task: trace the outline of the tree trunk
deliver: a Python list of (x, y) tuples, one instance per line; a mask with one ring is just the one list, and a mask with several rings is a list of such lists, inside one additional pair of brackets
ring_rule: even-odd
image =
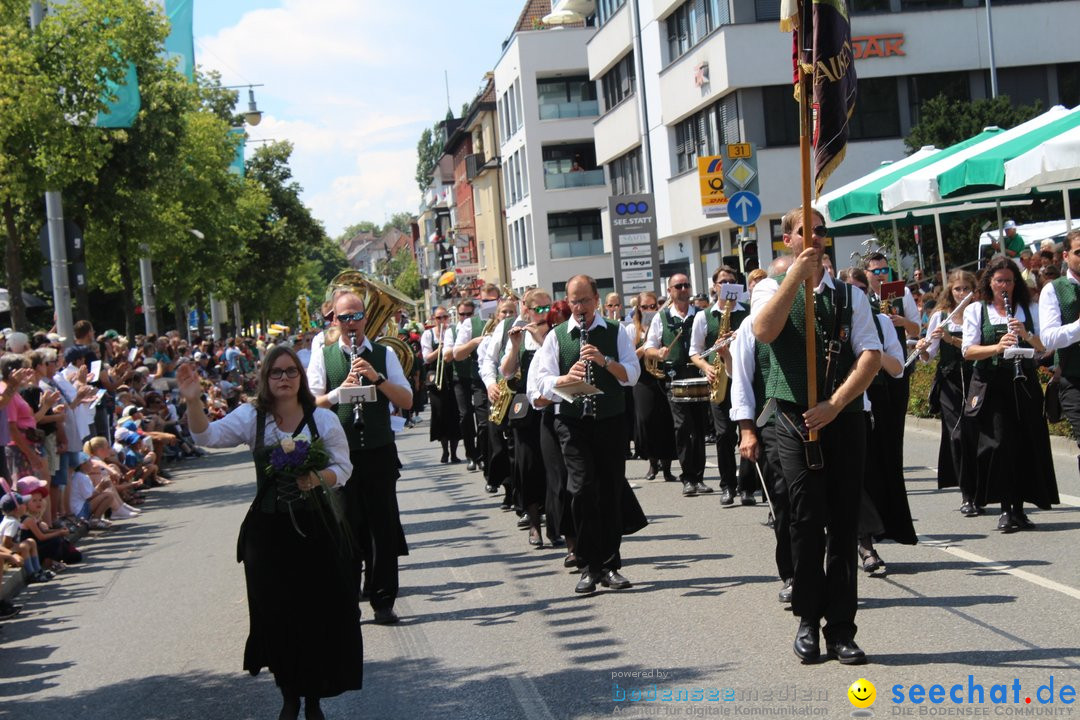
[[(118, 254), (119, 262), (119, 269), (123, 290), (122, 294), (125, 323), (125, 336), (133, 338), (136, 330), (135, 323), (134, 284), (130, 264), (129, 254), (123, 246)], [(121, 239), (121, 244), (126, 245), (125, 241)]]
[(205, 337), (205, 326), (202, 309), (204, 305), (204, 299), (202, 291), (199, 291), (196, 295), (196, 313), (198, 338), (200, 340)]
[(177, 331), (181, 333), (182, 336), (187, 338), (189, 343), (192, 342), (192, 339), (183, 298), (178, 285), (172, 288), (172, 298), (174, 319)]
[(11, 325), (15, 330), (29, 332), (29, 327), (26, 316), (26, 310), (22, 295), (22, 270), (20, 252), (20, 240), (14, 216), (14, 210), (9, 199), (4, 201), (3, 212), (7, 240), (5, 252), (5, 264), (7, 279), (7, 288), (9, 295)]

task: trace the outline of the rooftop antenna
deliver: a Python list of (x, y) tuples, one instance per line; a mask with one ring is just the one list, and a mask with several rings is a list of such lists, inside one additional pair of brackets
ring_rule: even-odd
[(453, 114), (451, 109), (450, 100), (449, 86), (448, 81), (448, 71), (444, 69), (444, 79), (445, 83), (447, 104), (448, 112), (448, 118), (453, 118)]

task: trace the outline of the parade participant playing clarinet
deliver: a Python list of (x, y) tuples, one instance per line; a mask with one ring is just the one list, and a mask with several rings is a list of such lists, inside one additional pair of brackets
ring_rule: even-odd
[[(821, 262), (827, 230), (819, 213), (812, 213), (814, 227), (803, 229), (803, 209), (797, 207), (782, 218), (783, 242), (795, 257), (786, 275), (762, 280), (755, 289), (751, 304), (753, 331), (758, 341), (770, 345), (770, 362), (764, 392), (776, 405), (776, 444), (792, 508), (791, 536), (794, 571), (792, 611), (801, 619), (794, 643), (795, 653), (806, 663), (820, 659), (819, 623), (824, 618), (827, 653), (846, 664), (863, 663), (867, 657), (855, 642), (857, 598), (856, 555), (858, 509), (866, 439), (862, 395), (879, 369), (881, 349), (866, 296), (827, 275)], [(818, 403), (808, 408), (808, 375), (805, 328), (806, 296), (804, 282), (809, 278), (813, 287)], [(811, 431), (818, 433), (819, 446), (808, 444)]]
[[(645, 345), (645, 357), (654, 359), (671, 380), (701, 377), (696, 366), (690, 364), (689, 350), (694, 319), (697, 309), (690, 304), (691, 284), (685, 274), (675, 274), (670, 278), (668, 287), (669, 305), (657, 314), (650, 325)], [(675, 428), (676, 448), (681, 468), (682, 494), (687, 497), (713, 492), (711, 488), (704, 484), (706, 415), (702, 402), (670, 403)]]
[(1068, 420), (1075, 440), (1080, 444), (1080, 230), (1073, 230), (1067, 237), (1065, 245), (1066, 274), (1044, 286), (1039, 298), (1040, 335), (1048, 351), (1056, 351), (1055, 363), (1060, 374), (1059, 395), (1062, 413)]
[[(621, 387), (635, 384), (639, 371), (637, 359), (629, 341), (617, 323), (605, 320), (597, 311), (600, 300), (595, 281), (590, 277), (578, 274), (567, 283), (567, 299), (573, 313), (572, 318), (549, 332), (533, 360), (531, 368), (539, 394), (557, 404), (555, 428), (564, 455), (577, 543), (575, 553), (582, 575), (575, 588), (578, 593), (593, 593), (598, 582), (609, 589), (630, 588), (630, 582), (618, 572), (622, 563), (620, 552), (621, 538), (625, 528), (624, 518), (625, 456), (625, 424), (622, 416), (624, 397)], [(570, 403), (555, 392), (558, 388), (587, 379), (603, 393), (593, 397), (591, 407), (580, 398)]]

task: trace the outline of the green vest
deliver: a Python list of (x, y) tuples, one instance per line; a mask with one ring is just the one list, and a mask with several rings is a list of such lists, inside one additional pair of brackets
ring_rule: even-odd
[[(1052, 284), (1056, 293), (1060, 309), (1061, 324), (1065, 325), (1076, 321), (1080, 314), (1080, 297), (1078, 297), (1078, 286), (1066, 276), (1053, 280)], [(1075, 380), (1080, 379), (1080, 344), (1074, 344), (1056, 351), (1055, 362), (1060, 368), (1063, 376)]]
[[(382, 392), (376, 392), (376, 402), (362, 404), (362, 410), (364, 423), (362, 430), (353, 426), (354, 410), (352, 404), (337, 404), (331, 408), (337, 415), (343, 426), (351, 450), (379, 448), (392, 443), (394, 438), (390, 422), (389, 400)], [(342, 384), (349, 372), (350, 366), (348, 359), (337, 343), (323, 347), (325, 365), (327, 376), (327, 391), (333, 390)], [(376, 371), (386, 376), (387, 368), (387, 348), (378, 344), (372, 344), (372, 350), (364, 350), (360, 356), (374, 367)], [(361, 385), (371, 385), (370, 381), (362, 377)]]
[[(807, 407), (807, 374), (805, 344), (805, 286), (800, 284), (786, 322), (778, 337), (768, 345), (770, 354), (767, 374), (765, 378), (766, 397), (789, 402)], [(829, 396), (824, 387), (826, 364), (825, 339), (831, 336), (835, 318), (833, 292), (815, 293), (815, 340), (817, 364), (818, 400), (826, 400)], [(847, 338), (842, 333), (836, 380), (841, 383), (855, 364), (855, 356), (850, 337), (853, 295), (851, 286), (834, 280), (835, 287), (846, 295), (847, 306), (838, 322), (848, 327)], [(862, 394), (856, 396), (841, 412), (862, 412)], [(775, 279), (780, 284), (784, 276), (780, 275)]]
[[(905, 317), (903, 303), (904, 295), (889, 301), (894, 314)], [(894, 326), (902, 349), (907, 348), (907, 339), (906, 330), (901, 326)]]
[[(754, 347), (755, 365), (752, 381), (752, 386), (755, 396), (755, 414), (759, 416), (766, 402), (766, 384), (765, 380), (769, 372), (771, 355), (769, 345), (755, 341)], [(770, 424), (774, 422), (775, 412), (766, 423)]]
[(672, 347), (665, 362), (677, 367), (685, 366), (689, 359), (689, 349), (693, 322), (695, 314), (692, 305), (685, 320), (681, 320), (671, 314), (671, 308), (666, 308), (660, 313), (662, 330), (661, 345), (666, 347), (672, 344), (678, 331), (682, 328), (682, 333)]
[[(984, 346), (996, 345), (1007, 332), (1008, 328), (1007, 324), (992, 324), (990, 320), (986, 302), (981, 302), (981, 333), (980, 344)], [(1002, 355), (996, 354), (988, 358), (974, 362), (976, 368), (983, 371), (991, 371), (997, 369), (1004, 359)], [(1025, 309), (1025, 315), (1024, 326), (1029, 333), (1033, 331), (1033, 320), (1029, 309)], [(1031, 377), (1034, 372), (1034, 365), (1033, 360), (1023, 359), (1022, 363), (1028, 376)]]
[[(625, 411), (623, 388), (614, 375), (599, 367), (594, 367), (591, 371), (593, 385), (602, 391), (602, 395), (594, 396), (596, 419), (604, 419), (621, 414)], [(581, 343), (575, 332), (572, 336), (567, 320), (555, 328), (559, 351), (559, 372), (564, 376), (579, 359)], [(618, 359), (618, 336), (621, 331), (620, 325), (614, 321), (605, 319), (605, 325), (596, 327), (588, 333), (589, 344), (596, 346), (603, 355)], [(565, 417), (581, 418), (584, 403), (579, 401), (571, 403), (564, 401), (560, 404), (559, 414)]]
[[(708, 350), (715, 344), (719, 335), (721, 312), (713, 306), (702, 312), (706, 312), (707, 326), (707, 330), (704, 343), (704, 349)], [(734, 330), (738, 329), (742, 322), (749, 316), (749, 312), (745, 310), (734, 309), (730, 316), (730, 329)]]
[[(467, 382), (478, 375), (473, 373), (473, 369), (475, 365), (475, 350), (473, 354), (460, 361), (453, 361), (454, 375), (455, 379)], [(458, 326), (452, 327), (452, 335), (456, 344)], [(474, 337), (478, 336), (475, 326), (477, 318), (472, 318)]]

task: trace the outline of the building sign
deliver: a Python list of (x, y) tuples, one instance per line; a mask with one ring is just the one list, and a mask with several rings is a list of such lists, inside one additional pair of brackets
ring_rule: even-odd
[(609, 218), (613, 260), (615, 291), (623, 300), (625, 306), (629, 306), (632, 297), (638, 293), (646, 291), (660, 292), (659, 260), (655, 208), (652, 194), (613, 196), (609, 198)]
[(904, 37), (903, 33), (894, 33), (855, 37), (851, 38), (855, 60), (873, 57), (907, 56), (903, 49)]
[(724, 164), (722, 156), (706, 156), (697, 158), (702, 208), (706, 217), (719, 217), (727, 214), (727, 199), (724, 189)]

